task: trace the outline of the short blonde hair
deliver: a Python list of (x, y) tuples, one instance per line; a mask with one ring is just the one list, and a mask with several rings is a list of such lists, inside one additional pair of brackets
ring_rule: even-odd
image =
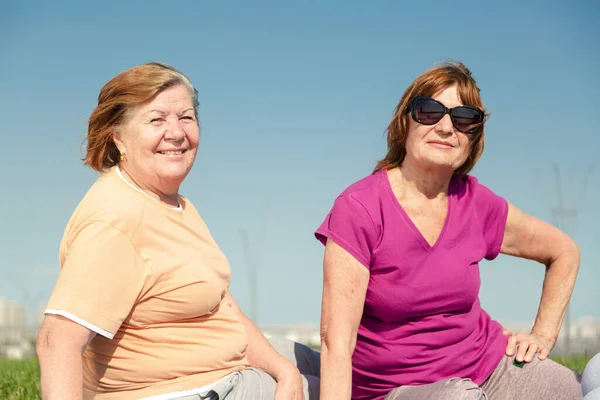
[(163, 91), (174, 86), (181, 84), (189, 88), (196, 116), (198, 122), (198, 93), (186, 76), (175, 68), (156, 62), (152, 62), (133, 67), (117, 75), (104, 85), (98, 97), (98, 103), (88, 121), (87, 148), (84, 164), (101, 173), (119, 163), (120, 153), (113, 139), (114, 134), (116, 129), (127, 122), (136, 107), (150, 100)]
[[(408, 107), (412, 99), (417, 96), (423, 96), (430, 97), (451, 86), (457, 85), (459, 99), (463, 104), (476, 107), (484, 111), (486, 118), (489, 114), (484, 107), (480, 95), (480, 91), (470, 71), (462, 62), (445, 62), (427, 71), (421, 75), (406, 89), (394, 111), (393, 118), (387, 129), (388, 152), (384, 159), (380, 160), (375, 167), (374, 172), (384, 169), (391, 169), (401, 165), (406, 155), (406, 143), (408, 131)], [(472, 169), (484, 151), (484, 126), (481, 126), (479, 132), (470, 136), (469, 146), (470, 152), (466, 162), (455, 171), (455, 175), (462, 177), (466, 176)]]

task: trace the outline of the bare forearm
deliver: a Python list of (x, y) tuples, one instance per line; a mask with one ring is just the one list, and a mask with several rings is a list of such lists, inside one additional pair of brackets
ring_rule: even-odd
[(579, 251), (574, 242), (570, 248), (548, 266), (544, 280), (541, 300), (536, 319), (532, 333), (549, 339), (554, 343), (558, 336), (566, 310), (569, 301), (574, 287), (579, 266)]
[(83, 378), (82, 357), (83, 351), (95, 335), (92, 331), (66, 318), (56, 315), (46, 315), (40, 329), (36, 343), (36, 351), (40, 366), (42, 399), (47, 400), (63, 399), (68, 400), (79, 400), (83, 398)]
[(248, 346), (246, 351), (246, 355), (251, 366), (262, 370), (266, 372), (276, 380), (284, 373), (297, 373), (299, 376), (299, 372), (294, 364), (276, 351), (262, 333), (249, 318), (242, 313), (240, 313), (239, 317), (246, 330), (248, 338)]
[(320, 400), (345, 399), (351, 399), (351, 376), (352, 378), (351, 356), (348, 352), (338, 351), (329, 351), (325, 344), (321, 350), (321, 373)]
[(81, 354), (67, 348), (62, 349), (49, 347), (45, 349), (38, 350), (38, 354), (41, 373), (41, 388), (43, 400), (79, 400), (83, 398), (83, 378)]

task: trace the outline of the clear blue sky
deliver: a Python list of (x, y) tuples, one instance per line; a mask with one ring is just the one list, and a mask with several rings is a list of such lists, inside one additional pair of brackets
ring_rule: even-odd
[[(8, 2), (0, 6), (0, 130), (5, 148), (0, 161), (2, 195), (0, 199), (0, 296), (26, 301), (32, 310), (51, 293), (58, 269), (58, 247), (68, 218), (97, 175), (81, 164), (81, 144), (86, 132), (86, 123), (101, 86), (119, 71), (155, 59), (172, 65), (186, 73), (200, 92), (202, 136), (197, 163), (181, 189), (197, 206), (233, 267), (232, 291), (243, 309), (249, 311), (248, 270), (238, 230), (247, 229), (259, 268), (258, 307), (260, 324), (319, 323), (323, 248), (312, 236), (340, 191), (369, 172), (386, 151), (384, 130), (403, 91), (417, 75), (440, 61), (457, 58), (471, 68), (481, 88), (483, 99), (492, 114), (486, 129), (486, 150), (474, 173), (480, 181), (524, 211), (551, 222), (550, 208), (558, 202), (552, 164), (560, 164), (566, 205), (576, 205), (586, 168), (594, 166), (576, 223), (569, 229), (582, 249), (582, 265), (572, 302), (572, 316), (600, 315), (600, 247), (598, 243), (599, 154), (600, 66), (600, 6), (595, 1), (467, 2), (340, 1), (318, 2), (247, 1), (243, 2), (198, 0), (173, 2), (156, 1), (50, 2)], [(543, 265), (502, 256), (492, 262), (482, 262), (481, 301), (492, 317), (502, 320), (533, 320), (541, 291)]]

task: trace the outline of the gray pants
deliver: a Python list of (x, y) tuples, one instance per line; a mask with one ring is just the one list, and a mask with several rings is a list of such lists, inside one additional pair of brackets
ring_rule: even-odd
[(420, 386), (402, 386), (392, 391), (386, 396), (385, 400), (417, 399), (422, 400), (435, 400), (439, 399), (452, 400), (576, 400), (581, 400), (583, 396), (580, 382), (581, 378), (579, 374), (549, 359), (541, 361), (536, 357), (530, 363), (526, 363), (522, 368), (513, 365), (514, 357), (505, 356), (489, 378), (480, 387), (468, 379), (454, 378)]
[[(211, 390), (204, 394), (179, 397), (172, 400), (273, 400), (277, 383), (272, 377), (259, 369), (248, 368), (242, 371), (235, 373), (229, 378), (218, 384)], [(305, 400), (318, 400), (320, 387), (320, 354), (304, 345), (285, 339), (270, 339), (271, 343), (277, 351), (296, 365), (302, 375)]]

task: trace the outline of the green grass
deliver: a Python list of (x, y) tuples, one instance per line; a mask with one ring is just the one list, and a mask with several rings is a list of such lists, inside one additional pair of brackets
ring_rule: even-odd
[[(40, 399), (39, 367), (36, 359), (20, 361), (0, 360), (0, 399), (5, 400), (35, 400)], [(565, 357), (555, 356), (551, 359), (581, 373), (591, 357)]]
[(0, 399), (7, 400), (25, 400), (40, 399), (39, 366), (36, 358), (22, 361), (0, 360)]
[(559, 363), (571, 369), (576, 371), (581, 374), (589, 361), (592, 357), (577, 356), (579, 357), (571, 357), (551, 356), (550, 358)]

